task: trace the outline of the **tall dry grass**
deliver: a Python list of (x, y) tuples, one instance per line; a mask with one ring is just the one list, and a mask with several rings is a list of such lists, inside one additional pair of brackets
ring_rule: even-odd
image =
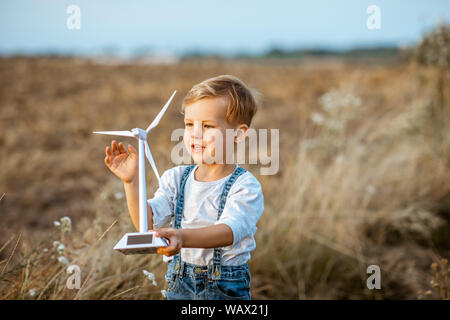
[[(277, 298), (287, 297), (292, 298), (418, 298), (425, 295), (430, 281), (428, 267), (433, 259), (438, 259), (436, 245), (440, 247), (442, 254), (448, 255), (448, 212), (450, 181), (447, 150), (450, 145), (448, 119), (443, 131), (435, 135), (428, 135), (427, 131), (435, 125), (432, 118), (428, 117), (430, 105), (426, 103), (430, 97), (417, 97), (404, 108), (398, 107), (382, 112), (367, 108), (362, 104), (352, 102), (352, 95), (341, 88), (332, 90), (334, 105), (326, 105), (328, 99), (322, 99), (326, 112), (313, 114), (312, 119), (318, 127), (315, 138), (301, 141), (295, 158), (288, 171), (281, 187), (279, 202), (269, 210), (277, 214), (271, 220), (265, 219), (259, 239), (264, 248), (256, 252), (252, 262), (259, 282), (263, 284), (261, 292)], [(365, 280), (368, 276), (365, 269), (372, 264), (381, 266), (383, 288), (381, 292), (367, 290)], [(350, 131), (351, 121), (357, 122)], [(435, 141), (442, 136), (445, 141)]]
[[(245, 165), (261, 182), (265, 198), (265, 211), (258, 225), (256, 236), (257, 247), (250, 262), (252, 274), (252, 297), (262, 299), (319, 299), (448, 298), (448, 268), (445, 258), (449, 256), (450, 176), (450, 121), (448, 81), (448, 67), (420, 58), (439, 41), (424, 40), (412, 62), (398, 65), (350, 64), (337, 61), (271, 63), (244, 61), (194, 60), (172, 65), (102, 65), (83, 60), (46, 58), (9, 58), (0, 60), (0, 145), (3, 151), (0, 156), (0, 193), (6, 192), (0, 203), (1, 222), (0, 269), (0, 299), (163, 299), (165, 265), (159, 255), (125, 256), (113, 251), (112, 247), (124, 233), (133, 230), (126, 208), (122, 184), (103, 166), (104, 148), (109, 141), (91, 134), (92, 130), (143, 127), (154, 116), (174, 87), (181, 92), (150, 140), (160, 172), (171, 167), (167, 133), (183, 125), (178, 106), (182, 97), (192, 85), (210, 76), (227, 73), (236, 75), (263, 93), (266, 100), (252, 123), (255, 128), (280, 128), (280, 172), (274, 176), (260, 176), (258, 166)], [(372, 264), (380, 265), (382, 290), (367, 290), (367, 266)], [(67, 289), (67, 263), (79, 265), (81, 272), (81, 289)], [(64, 232), (52, 222), (68, 215), (73, 223), (70, 231)], [(156, 287), (144, 274), (143, 269), (155, 273)], [(156, 184), (149, 172), (149, 193), (155, 192)]]

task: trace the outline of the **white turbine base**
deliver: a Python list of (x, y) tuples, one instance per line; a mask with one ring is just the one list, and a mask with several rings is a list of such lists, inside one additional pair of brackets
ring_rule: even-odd
[(114, 250), (118, 251), (126, 255), (135, 254), (141, 254), (156, 253), (157, 249), (163, 247), (167, 247), (168, 245), (164, 239), (159, 237), (155, 237), (155, 231), (151, 231), (149, 232), (141, 232), (129, 233), (125, 234), (119, 242), (115, 245)]

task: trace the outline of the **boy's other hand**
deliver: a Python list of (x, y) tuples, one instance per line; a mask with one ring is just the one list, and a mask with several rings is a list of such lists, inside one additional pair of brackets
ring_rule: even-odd
[(105, 150), (106, 156), (104, 160), (107, 167), (118, 177), (125, 183), (130, 183), (134, 180), (137, 175), (138, 169), (138, 158), (136, 150), (132, 145), (128, 145), (129, 154), (125, 149), (121, 141), (118, 145), (114, 139), (111, 144), (111, 149), (108, 145)]
[(165, 238), (169, 240), (169, 246), (165, 247), (158, 248), (157, 252), (158, 254), (162, 254), (168, 256), (172, 256), (176, 254), (181, 251), (182, 245), (182, 239), (181, 230), (172, 228), (163, 228), (155, 230), (156, 232), (155, 236)]

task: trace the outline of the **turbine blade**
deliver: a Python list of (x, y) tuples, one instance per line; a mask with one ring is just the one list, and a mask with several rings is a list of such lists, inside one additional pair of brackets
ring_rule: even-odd
[(149, 126), (146, 130), (147, 132), (147, 133), (153, 128), (157, 126), (160, 120), (170, 104), (173, 98), (176, 93), (176, 90), (175, 90), (170, 98), (164, 106), (157, 116)]
[(130, 131), (95, 131), (92, 133), (108, 135), (127, 136), (130, 137), (134, 137), (133, 133)]
[(153, 158), (151, 153), (149, 145), (148, 145), (147, 141), (144, 142), (145, 146), (145, 153), (156, 176), (157, 177), (159, 186), (161, 185), (160, 177), (158, 172)]

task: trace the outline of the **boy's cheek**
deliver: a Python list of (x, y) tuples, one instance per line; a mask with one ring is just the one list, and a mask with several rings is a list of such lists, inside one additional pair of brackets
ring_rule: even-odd
[(190, 135), (189, 135), (187, 130), (185, 130), (184, 133), (183, 139), (185, 143), (185, 145), (190, 145), (191, 143)]
[(223, 135), (221, 130), (213, 128), (214, 129), (209, 129), (204, 133), (203, 140), (205, 145), (212, 146), (214, 145), (216, 147), (222, 143), (223, 143), (224, 136)]
[(191, 153), (191, 145), (192, 143), (190, 138), (185, 135), (184, 138), (184, 145), (186, 149), (189, 154)]

